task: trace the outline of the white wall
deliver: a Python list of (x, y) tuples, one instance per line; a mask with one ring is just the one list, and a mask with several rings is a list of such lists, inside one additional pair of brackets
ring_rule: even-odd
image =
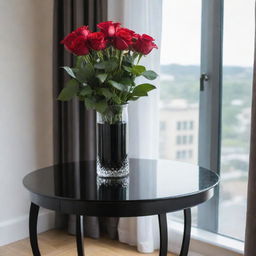
[[(51, 69), (52, 53), (52, 22), (53, 0), (0, 0), (0, 122), (0, 245), (20, 239), (28, 235), (27, 223), (28, 225), (29, 195), (22, 185), (22, 178), (32, 170), (52, 164), (53, 160), (52, 143), (52, 73)], [(40, 230), (45, 230), (53, 225), (53, 214), (46, 211), (41, 213)]]

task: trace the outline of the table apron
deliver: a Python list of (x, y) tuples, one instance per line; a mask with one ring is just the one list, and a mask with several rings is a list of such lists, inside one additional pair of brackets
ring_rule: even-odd
[(66, 199), (53, 198), (32, 193), (31, 194), (31, 201), (41, 207), (59, 212), (61, 213), (72, 214), (103, 217), (132, 217), (153, 215), (177, 211), (193, 207), (198, 205), (210, 199), (214, 194), (214, 187), (209, 190), (200, 192), (200, 193), (192, 195), (176, 198), (167, 199), (151, 200), (132, 201), (118, 202), (115, 201), (111, 202), (89, 201), (70, 200)]

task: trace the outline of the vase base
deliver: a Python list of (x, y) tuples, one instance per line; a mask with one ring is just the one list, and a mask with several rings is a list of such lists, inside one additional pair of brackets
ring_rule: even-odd
[(104, 166), (101, 164), (99, 160), (97, 162), (97, 174), (99, 177), (110, 178), (118, 178), (127, 176), (129, 173), (129, 161), (127, 160), (123, 161), (122, 166), (123, 167), (117, 168), (112, 168), (108, 165), (109, 166)]

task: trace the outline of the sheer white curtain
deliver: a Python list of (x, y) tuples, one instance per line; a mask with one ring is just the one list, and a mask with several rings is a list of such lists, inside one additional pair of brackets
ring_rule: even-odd
[[(159, 73), (160, 69), (160, 52), (162, 21), (162, 0), (109, 0), (108, 19), (121, 22), (125, 26), (139, 33), (144, 33), (149, 35), (156, 39), (159, 50), (153, 50), (150, 55), (143, 59), (141, 63), (147, 67), (147, 69), (151, 69)], [(155, 90), (150, 93), (151, 95), (129, 105), (129, 140), (129, 153), (130, 157), (153, 159), (158, 158), (158, 104), (159, 90)], [(120, 241), (133, 245), (137, 245), (139, 251), (144, 252), (150, 252), (159, 247), (159, 240), (158, 221), (155, 215), (150, 217), (128, 218), (124, 218), (120, 219), (118, 231)], [(152, 82), (158, 87), (159, 81), (156, 80)]]

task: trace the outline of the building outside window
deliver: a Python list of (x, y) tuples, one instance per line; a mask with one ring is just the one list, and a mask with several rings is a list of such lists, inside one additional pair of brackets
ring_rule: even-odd
[(188, 143), (191, 144), (193, 143), (193, 135), (189, 135), (188, 139)]
[(162, 130), (162, 131), (166, 129), (166, 123), (164, 122), (160, 122), (160, 130)]
[(177, 130), (181, 130), (181, 122), (179, 120), (177, 123)]
[(192, 130), (193, 130), (194, 123), (195, 122), (191, 121), (189, 123), (189, 129)]
[[(192, 163), (197, 163), (198, 147), (198, 104), (191, 104), (185, 100), (179, 98), (173, 100), (168, 103), (168, 101), (162, 101), (164, 103), (160, 109), (160, 123), (165, 123), (167, 131), (163, 131), (160, 126), (160, 130), (160, 158), (167, 159), (178, 159), (176, 155), (176, 151), (180, 150), (181, 145), (183, 145), (184, 150), (193, 150), (193, 156), (188, 161)], [(190, 130), (190, 123), (192, 119), (196, 129)], [(190, 140), (192, 135), (192, 141)], [(163, 80), (163, 85), (165, 82)], [(186, 128), (186, 130), (183, 129)]]

